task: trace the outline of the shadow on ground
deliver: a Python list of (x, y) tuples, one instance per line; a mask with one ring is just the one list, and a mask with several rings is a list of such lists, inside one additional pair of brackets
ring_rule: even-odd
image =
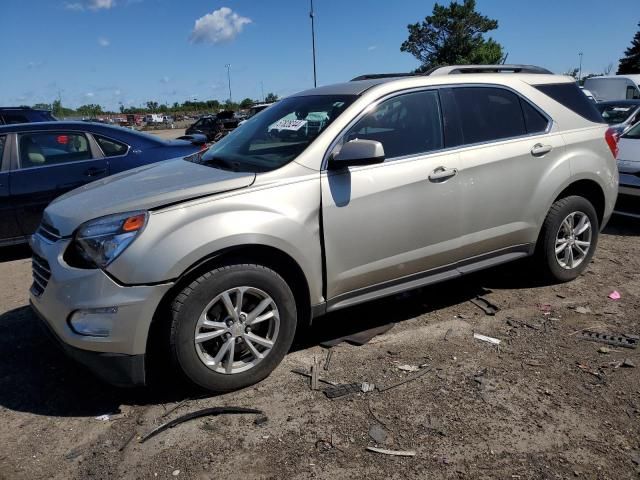
[(32, 253), (30, 247), (26, 244), (19, 245), (4, 247), (0, 248), (0, 263), (13, 261), (17, 260), (24, 259), (31, 257)]

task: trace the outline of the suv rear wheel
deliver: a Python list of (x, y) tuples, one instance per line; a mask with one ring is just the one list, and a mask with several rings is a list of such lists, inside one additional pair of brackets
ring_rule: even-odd
[(267, 377), (288, 352), (293, 340), (297, 322), (295, 300), (290, 288), (282, 277), (272, 270), (260, 265), (236, 264), (219, 268), (206, 273), (195, 280), (178, 294), (172, 304), (172, 319), (170, 341), (172, 355), (181, 370), (192, 382), (210, 391), (221, 392), (234, 390), (251, 385)]
[(552, 206), (545, 220), (541, 234), (538, 250), (540, 260), (547, 275), (554, 280), (564, 282), (572, 280), (585, 270), (594, 254), (598, 239), (599, 225), (597, 216), (593, 206), (585, 197), (575, 196), (570, 196), (556, 201)]

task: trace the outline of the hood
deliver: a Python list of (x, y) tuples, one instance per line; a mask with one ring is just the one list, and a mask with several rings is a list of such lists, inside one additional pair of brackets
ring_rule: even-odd
[(58, 230), (62, 236), (68, 236), (81, 224), (89, 220), (111, 214), (137, 210), (151, 209), (178, 202), (250, 186), (255, 181), (255, 173), (231, 172), (193, 163), (180, 158), (152, 164), (123, 172), (83, 186), (59, 197), (48, 206), (44, 213), (44, 220)]

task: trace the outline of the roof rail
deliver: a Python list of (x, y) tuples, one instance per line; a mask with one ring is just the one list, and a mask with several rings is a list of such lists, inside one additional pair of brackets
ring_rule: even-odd
[(418, 73), (382, 73), (378, 74), (366, 74), (358, 76), (349, 81), (356, 81), (377, 79), (394, 78), (413, 76), (418, 76), (423, 75)]
[(552, 74), (552, 72), (542, 67), (532, 65), (512, 64), (503, 64), (501, 65), (457, 65), (438, 67), (427, 72), (426, 75), (449, 75), (456, 74), (479, 73), (519, 73), (542, 74)]

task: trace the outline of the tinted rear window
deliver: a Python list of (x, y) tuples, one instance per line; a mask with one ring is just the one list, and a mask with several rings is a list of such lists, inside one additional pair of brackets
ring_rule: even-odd
[(575, 113), (590, 121), (598, 123), (604, 123), (604, 121), (594, 105), (579, 88), (575, 83), (562, 83), (558, 84), (533, 85), (533, 86)]

